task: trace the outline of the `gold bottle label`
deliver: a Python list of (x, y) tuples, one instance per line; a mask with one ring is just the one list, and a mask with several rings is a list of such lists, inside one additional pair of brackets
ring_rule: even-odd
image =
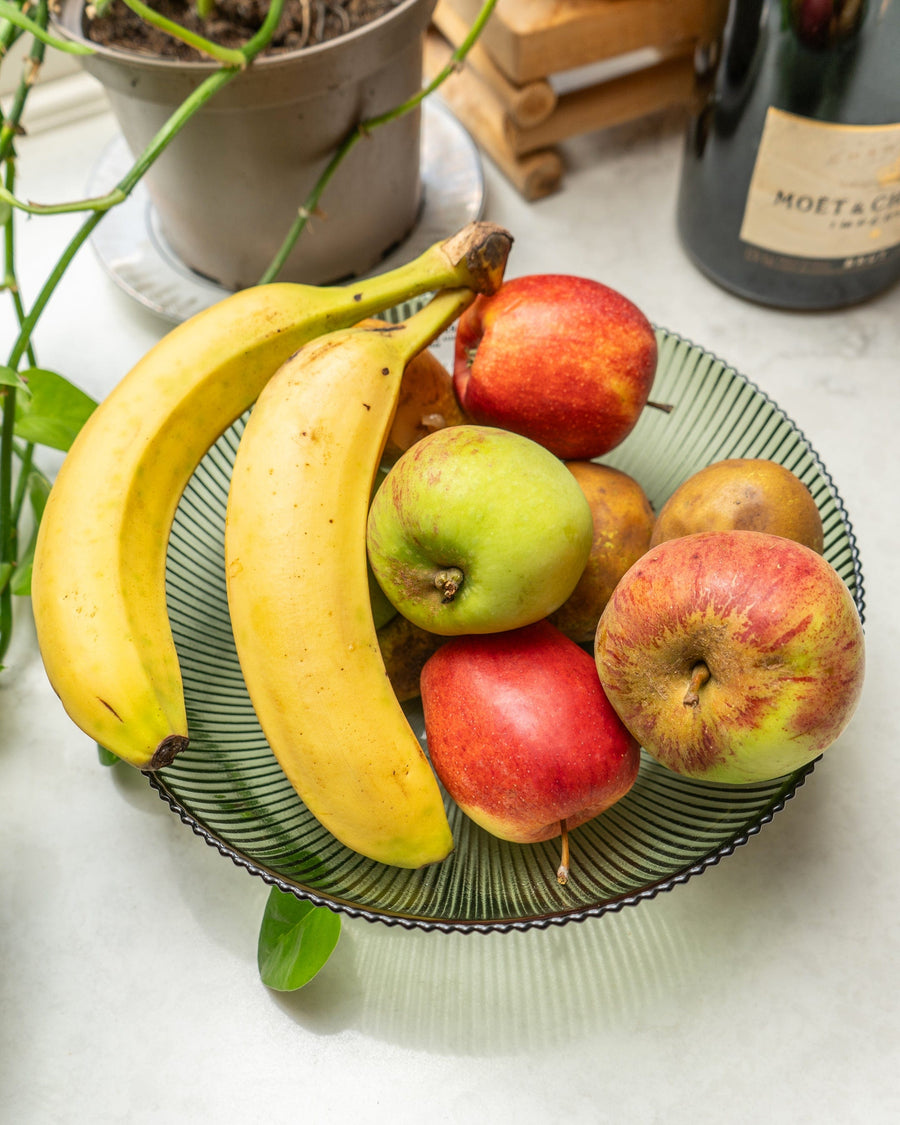
[(823, 272), (861, 268), (889, 259), (900, 244), (900, 124), (853, 126), (824, 123), (769, 107), (747, 197), (740, 236), (749, 257), (757, 257), (751, 246), (778, 256), (783, 268), (788, 268), (786, 258), (818, 260)]

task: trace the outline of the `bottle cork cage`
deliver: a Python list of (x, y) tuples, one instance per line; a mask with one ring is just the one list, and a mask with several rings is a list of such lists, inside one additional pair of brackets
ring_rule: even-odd
[[(464, 63), (439, 89), (445, 102), (483, 150), (524, 197), (533, 201), (562, 187), (564, 167), (558, 144), (571, 137), (633, 120), (670, 107), (687, 105), (694, 88), (694, 53), (697, 46), (713, 41), (722, 25), (728, 0), (500, 0)], [(446, 64), (467, 33), (481, 7), (481, 0), (439, 0), (426, 41), (425, 68), (429, 80)]]

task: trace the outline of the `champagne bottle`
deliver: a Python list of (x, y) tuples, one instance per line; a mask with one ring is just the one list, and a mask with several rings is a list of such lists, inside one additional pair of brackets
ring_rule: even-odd
[(689, 123), (678, 202), (678, 232), (689, 255), (710, 278), (743, 297), (782, 308), (825, 309), (848, 305), (879, 293), (900, 278), (900, 0), (731, 0), (721, 38), (698, 57), (699, 106)]

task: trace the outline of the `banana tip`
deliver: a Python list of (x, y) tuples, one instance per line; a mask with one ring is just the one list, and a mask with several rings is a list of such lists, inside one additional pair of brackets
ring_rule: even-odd
[(147, 769), (154, 770), (166, 767), (172, 763), (177, 755), (187, 748), (189, 740), (185, 735), (169, 735), (159, 743), (148, 765)]
[(502, 283), (507, 260), (513, 243), (513, 238), (509, 231), (497, 224), (482, 220), (470, 223), (442, 245), (454, 265), (464, 261), (470, 277), (469, 284), (477, 293), (490, 295), (497, 291)]

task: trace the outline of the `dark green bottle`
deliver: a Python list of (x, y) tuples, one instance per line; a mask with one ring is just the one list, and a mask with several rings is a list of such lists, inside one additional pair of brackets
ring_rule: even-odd
[(714, 280), (743, 297), (786, 309), (829, 309), (861, 301), (884, 290), (900, 279), (900, 0), (731, 0), (723, 35), (698, 61), (701, 102), (689, 125), (678, 202), (678, 228), (684, 246), (697, 265)]

